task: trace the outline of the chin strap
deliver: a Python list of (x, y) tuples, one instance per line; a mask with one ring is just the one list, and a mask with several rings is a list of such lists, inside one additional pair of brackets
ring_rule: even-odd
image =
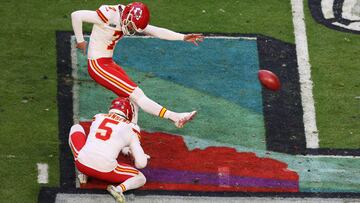
[(127, 120), (130, 120), (126, 117), (127, 116), (123, 114), (125, 113), (115, 110), (117, 109), (111, 109), (109, 112), (109, 114), (115, 114)]

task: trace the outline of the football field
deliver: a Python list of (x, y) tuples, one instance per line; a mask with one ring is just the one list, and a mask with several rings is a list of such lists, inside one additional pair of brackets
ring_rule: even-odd
[[(141, 113), (139, 123), (145, 134), (144, 148), (154, 157), (145, 172), (149, 182), (140, 190), (130, 194), (143, 197), (161, 195), (185, 194), (178, 191), (186, 191), (194, 197), (201, 195), (231, 197), (239, 200), (245, 196), (271, 196), (305, 198), (358, 198), (360, 185), (360, 98), (360, 57), (360, 38), (356, 23), (360, 17), (360, 1), (314, 1), (289, 1), (282, 0), (260, 1), (227, 1), (223, 3), (215, 1), (168, 1), (157, 2), (146, 1), (152, 13), (151, 24), (182, 32), (200, 32), (206, 35), (205, 41), (197, 47), (183, 42), (171, 42), (139, 36), (122, 39), (116, 49), (114, 60), (120, 64), (149, 97), (165, 106), (178, 111), (198, 110), (198, 117), (183, 129), (177, 129), (169, 122)], [(72, 11), (82, 9), (96, 10), (103, 3), (96, 1), (27, 1), (19, 4), (14, 1), (5, 1), (0, 9), (9, 23), (1, 27), (2, 64), (0, 86), (0, 162), (1, 184), (0, 195), (5, 202), (25, 202), (72, 201), (58, 194), (85, 195), (96, 194), (99, 199), (108, 197), (103, 191), (94, 189), (103, 188), (104, 183), (94, 181), (86, 185), (77, 186), (70, 151), (67, 144), (67, 133), (72, 122), (80, 122), (87, 127), (93, 114), (106, 111), (114, 94), (98, 86), (87, 75), (86, 58), (74, 49), (70, 17)], [(282, 89), (276, 93), (265, 89), (257, 81), (257, 72), (261, 69), (268, 69), (278, 74), (282, 83)], [(85, 25), (85, 31), (89, 32), (92, 28)], [(182, 160), (185, 164), (179, 165), (177, 160)], [(114, 4), (118, 2), (110, 1), (106, 4)], [(302, 10), (305, 18), (302, 22)]]

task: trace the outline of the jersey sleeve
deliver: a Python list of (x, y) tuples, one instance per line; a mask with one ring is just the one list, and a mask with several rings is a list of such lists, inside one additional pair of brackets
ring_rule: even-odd
[(142, 147), (141, 146), (139, 138), (140, 134), (140, 129), (135, 123), (132, 127), (132, 132), (131, 141), (129, 146), (135, 161), (135, 166), (140, 169), (146, 167), (147, 163), (147, 158)]
[(108, 24), (110, 19), (115, 15), (117, 11), (114, 6), (107, 5), (102, 5), (98, 10), (97, 8), (96, 12), (100, 18), (103, 22), (103, 23)]
[(136, 124), (133, 123), (132, 130), (134, 136), (137, 136), (139, 141), (141, 140), (141, 138), (140, 127)]
[(99, 19), (97, 14), (95, 11), (83, 10), (79, 10), (71, 13), (72, 26), (74, 31), (77, 43), (79, 43), (85, 41), (83, 35), (83, 30), (82, 28), (83, 22), (98, 24), (102, 23), (102, 20)]
[(148, 25), (144, 30), (143, 32), (144, 34), (159, 38), (159, 39), (168, 40), (180, 40), (178, 41), (184, 40), (184, 36), (186, 35), (179, 33), (175, 32), (168, 29), (163, 28), (154, 26), (152, 25)]

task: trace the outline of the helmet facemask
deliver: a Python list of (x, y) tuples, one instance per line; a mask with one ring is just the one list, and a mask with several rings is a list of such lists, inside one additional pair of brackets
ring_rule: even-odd
[[(135, 8), (131, 8), (130, 12), (127, 15), (126, 19), (122, 20), (122, 23), (121, 28), (124, 34), (127, 35), (135, 35), (137, 31), (138, 32), (137, 28), (135, 24), (132, 20), (133, 16), (132, 12), (134, 9)], [(132, 29), (129, 29), (129, 27), (130, 25)]]

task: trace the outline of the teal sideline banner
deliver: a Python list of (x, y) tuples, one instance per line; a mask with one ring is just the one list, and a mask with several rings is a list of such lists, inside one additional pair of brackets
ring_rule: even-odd
[[(266, 130), (263, 112), (263, 91), (257, 79), (257, 72), (260, 68), (258, 42), (257, 38), (225, 37), (208, 38), (198, 47), (182, 42), (172, 42), (149, 38), (134, 37), (122, 39), (116, 49), (114, 59), (144, 91), (148, 96), (163, 105), (176, 111), (198, 110), (199, 116), (183, 129), (176, 129), (172, 123), (140, 112), (139, 124), (144, 133), (144, 148), (154, 158), (148, 168), (142, 172), (150, 179), (143, 190), (154, 190), (170, 188), (174, 190), (212, 191), (294, 192), (360, 192), (359, 174), (360, 160), (354, 157), (288, 155), (266, 150)], [(107, 111), (109, 102), (116, 97), (113, 93), (96, 84), (88, 75), (86, 58), (78, 51), (76, 57), (76, 74), (78, 112), (73, 112), (86, 128), (94, 114)], [(95, 188), (102, 184), (96, 181), (82, 187), (86, 188)]]

